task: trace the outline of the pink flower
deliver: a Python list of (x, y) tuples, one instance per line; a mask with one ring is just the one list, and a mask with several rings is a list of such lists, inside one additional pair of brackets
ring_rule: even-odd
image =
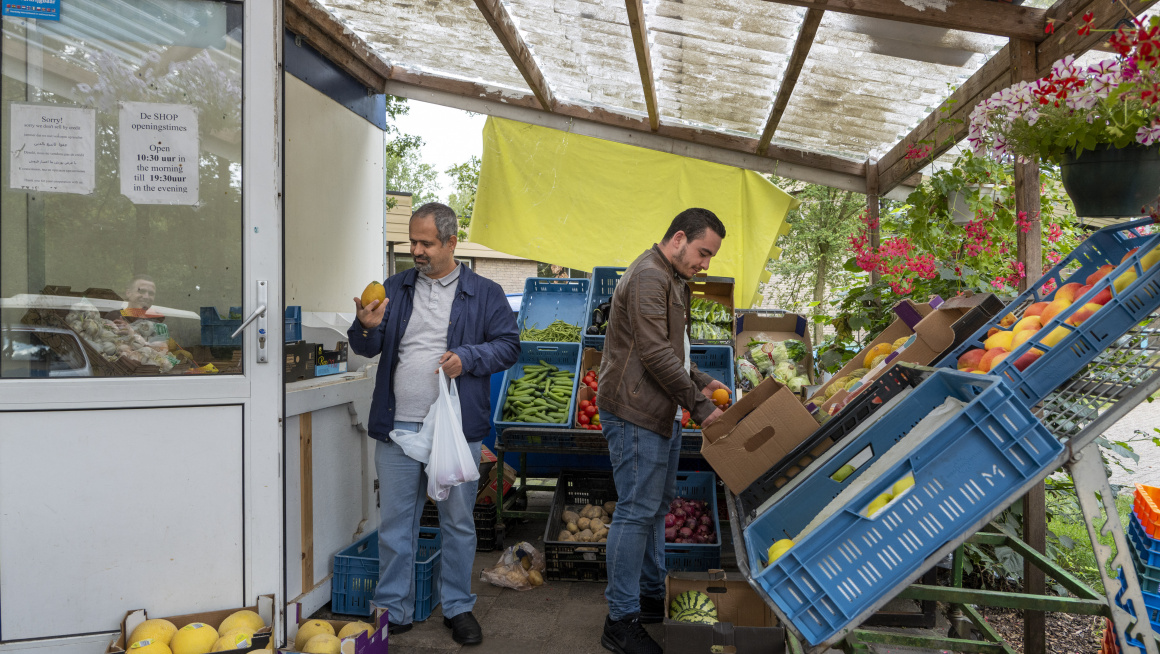
[(1154, 121), (1150, 127), (1143, 127), (1139, 128), (1136, 134), (1136, 141), (1147, 146), (1151, 145), (1160, 139), (1160, 121)]

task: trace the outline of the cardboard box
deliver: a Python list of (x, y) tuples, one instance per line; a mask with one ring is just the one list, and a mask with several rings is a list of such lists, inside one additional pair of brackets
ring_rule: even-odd
[(788, 454), (818, 428), (818, 424), (793, 392), (770, 377), (739, 400), (716, 421), (703, 429), (702, 455), (728, 487), (735, 493), (739, 493)]
[[(494, 505), (498, 502), (497, 481), (497, 475), (498, 467), (493, 467), (488, 475), (486, 485), (481, 489), (477, 495), (476, 504), (487, 504)], [(518, 472), (512, 467), (505, 462), (503, 476), (503, 494), (507, 496), (518, 477)]]
[(120, 634), (109, 643), (105, 654), (117, 654), (125, 652), (132, 643), (127, 642), (134, 629), (148, 619), (161, 617), (172, 623), (179, 629), (189, 624), (199, 622), (209, 625), (217, 629), (226, 618), (235, 612), (246, 609), (256, 612), (268, 626), (256, 633), (249, 649), (230, 650), (234, 652), (245, 652), (264, 649), (276, 635), (273, 629), (274, 595), (262, 595), (257, 598), (257, 602), (254, 606), (240, 607), (167, 617), (159, 616), (149, 616), (146, 609), (136, 609), (127, 612), (120, 625)]
[[(341, 654), (388, 654), (388, 617), (386, 609), (376, 609), (373, 617), (361, 621), (371, 623), (375, 630), (373, 634), (360, 633), (357, 637), (344, 639), (341, 645)], [(295, 604), (287, 610), (292, 612), (297, 619), (292, 621), (291, 632), (287, 635), (286, 646), (281, 652), (296, 652), (294, 642), (299, 626), (310, 619), (301, 617), (301, 604)], [(337, 635), (345, 627), (355, 621), (326, 620), (332, 627)]]
[(685, 623), (664, 619), (664, 640), (666, 654), (715, 654), (721, 652), (733, 652), (737, 654), (779, 654), (785, 651), (785, 633), (772, 611), (740, 574), (711, 571), (706, 573), (688, 572), (670, 572), (666, 580), (666, 607), (681, 593), (688, 591), (699, 591), (707, 594), (716, 606), (718, 623), (713, 625)]
[(285, 359), (284, 382), (291, 382), (315, 378), (315, 355), (320, 345), (303, 341), (285, 343)]
[[(735, 281), (730, 277), (719, 277), (709, 276), (702, 273), (696, 275), (688, 281), (692, 297), (699, 297), (719, 303), (727, 307), (734, 317), (728, 328), (730, 333), (736, 333), (736, 320), (734, 312), (735, 306), (733, 297)], [(718, 341), (695, 339), (693, 343), (717, 343)]]
[(348, 343), (344, 341), (338, 341), (334, 350), (324, 350), (322, 345), (319, 345), (315, 351), (315, 376), (318, 377), (328, 375), (339, 374), (347, 372), (348, 352)]
[[(941, 301), (920, 304), (907, 299), (900, 302), (893, 308), (896, 315), (907, 314), (907, 318), (898, 317), (869, 344), (860, 352), (813, 395), (808, 399), (813, 403), (824, 408), (831, 406), (845, 397), (845, 391), (840, 391), (827, 401), (823, 392), (832, 385), (834, 381), (847, 376), (854, 371), (864, 367), (864, 360), (867, 353), (875, 346), (882, 343), (892, 343), (902, 337), (908, 337), (916, 332), (907, 320), (913, 320), (913, 316), (927, 317)], [(842, 394), (842, 398), (837, 397)]]
[(582, 379), (588, 371), (595, 371), (599, 379), (599, 370), (602, 358), (602, 352), (594, 348), (585, 348), (582, 353), (581, 358), (581, 364), (579, 374)]
[(760, 334), (775, 341), (790, 340), (798, 340), (805, 344), (807, 355), (801, 362), (811, 383), (815, 382), (813, 353), (813, 347), (809, 331), (809, 321), (801, 315), (779, 311), (757, 310), (743, 310), (737, 313), (736, 326), (737, 334), (734, 340), (735, 355), (744, 353), (746, 344)]

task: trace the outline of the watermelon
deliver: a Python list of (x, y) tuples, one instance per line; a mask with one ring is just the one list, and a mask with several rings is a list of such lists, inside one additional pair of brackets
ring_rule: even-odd
[(671, 618), (676, 621), (697, 624), (715, 624), (719, 621), (714, 617), (702, 611), (692, 610), (687, 609), (679, 612)]
[(670, 606), (670, 617), (676, 619), (676, 614), (686, 611), (695, 611), (703, 613), (716, 621), (717, 615), (717, 609), (707, 594), (699, 591), (686, 591), (677, 596), (672, 602)]

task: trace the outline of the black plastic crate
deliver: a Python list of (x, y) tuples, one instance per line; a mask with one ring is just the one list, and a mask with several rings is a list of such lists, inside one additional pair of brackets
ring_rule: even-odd
[(755, 517), (760, 506), (801, 472), (820, 455), (836, 445), (883, 405), (907, 388), (916, 387), (933, 372), (931, 368), (901, 363), (891, 367), (859, 393), (845, 407), (750, 485), (739, 495), (738, 500), (742, 513), (742, 520), (747, 523)]
[(570, 542), (555, 540), (559, 533), (562, 514), (566, 505), (601, 504), (618, 499), (611, 471), (569, 470), (561, 473), (556, 487), (544, 537), (544, 547), (546, 563), (545, 577), (549, 580), (590, 581), (607, 581), (607, 544)]
[(585, 449), (594, 450), (593, 454), (607, 453), (607, 442), (600, 431), (582, 429), (558, 429), (552, 430), (540, 428), (506, 428), (496, 437), (504, 449), (510, 451), (533, 451), (540, 448), (546, 451)]
[[(502, 547), (503, 539), (503, 528), (497, 529), (497, 513), (494, 504), (476, 504), (473, 510), (475, 528), (477, 539), (476, 551), (484, 552), (491, 551)], [(439, 528), (439, 515), (437, 507), (434, 503), (427, 501), (424, 506), (420, 521), (420, 527)]]

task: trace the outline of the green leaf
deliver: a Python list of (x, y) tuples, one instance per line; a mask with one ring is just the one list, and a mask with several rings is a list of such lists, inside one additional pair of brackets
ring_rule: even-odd
[(866, 327), (869, 323), (868, 319), (864, 316), (860, 315), (850, 316), (848, 322), (849, 326), (852, 331), (860, 331)]
[(857, 273), (864, 272), (862, 268), (858, 265), (855, 257), (850, 257), (843, 265), (843, 269), (848, 272)]

